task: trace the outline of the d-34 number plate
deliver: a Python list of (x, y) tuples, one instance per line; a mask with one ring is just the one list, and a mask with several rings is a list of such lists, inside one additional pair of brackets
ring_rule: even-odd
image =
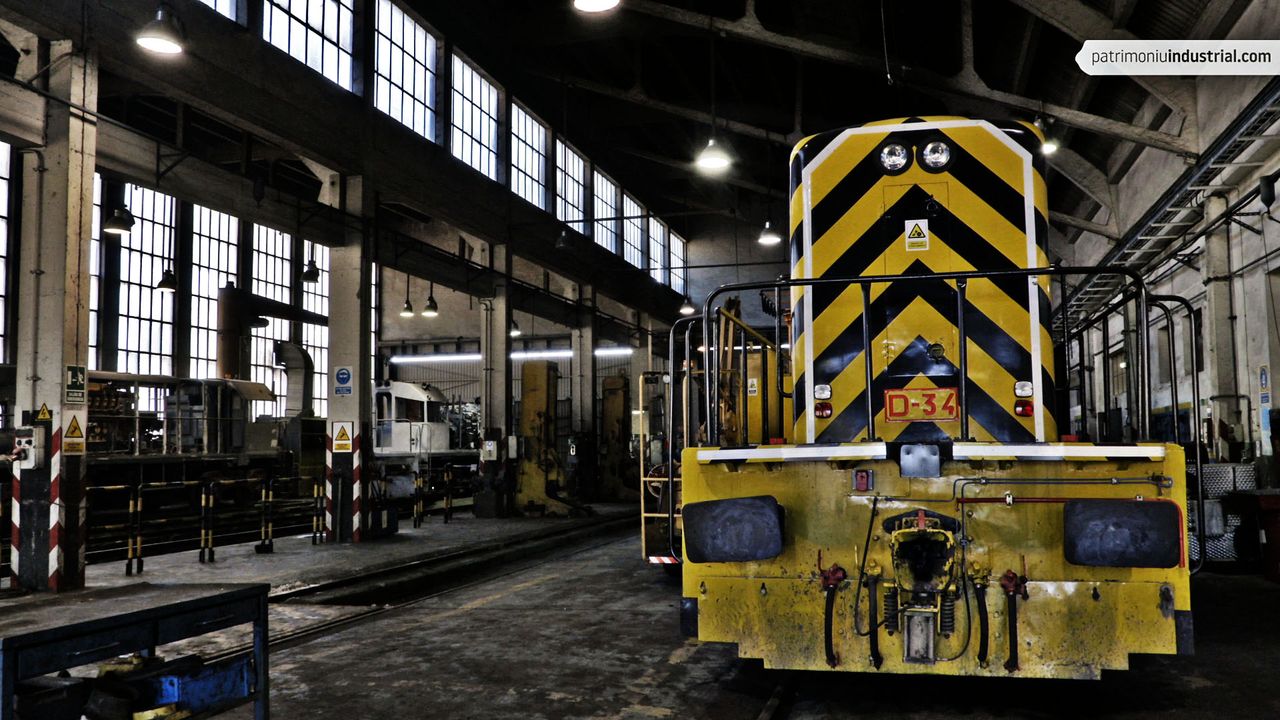
[(958, 416), (957, 392), (955, 388), (909, 388), (885, 391), (884, 415), (886, 420), (891, 422), (942, 421), (956, 420)]

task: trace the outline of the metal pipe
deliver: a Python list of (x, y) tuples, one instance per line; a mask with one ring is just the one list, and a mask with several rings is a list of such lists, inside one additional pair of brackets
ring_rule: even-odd
[[(1201, 401), (1199, 383), (1199, 374), (1195, 369), (1194, 347), (1191, 360), (1192, 396), (1194, 426), (1192, 434), (1194, 447), (1197, 487), (1197, 512), (1198, 516), (1197, 531), (1199, 546), (1199, 555), (1197, 563), (1190, 573), (1197, 573), (1204, 566), (1206, 551), (1206, 540), (1202, 456), (1202, 440)], [(1168, 295), (1153, 295), (1149, 299), (1158, 303), (1171, 302), (1180, 304), (1187, 311), (1192, 338), (1198, 337), (1200, 329), (1191, 303), (1184, 298)]]
[[(740, 445), (750, 445), (749, 431), (750, 423), (748, 382), (749, 368), (747, 342), (747, 336), (745, 332), (741, 332), (740, 377), (740, 384), (741, 408), (739, 413)], [(729, 351), (732, 352), (732, 346)]]
[(1110, 412), (1113, 401), (1113, 394), (1110, 355), (1110, 329), (1109, 314), (1102, 316), (1106, 319), (1101, 323), (1102, 339), (1103, 392), (1104, 408), (1102, 418), (1105, 425), (1105, 433), (1100, 432), (1101, 438), (1105, 441), (1109, 441), (1113, 436), (1113, 429)]
[(1086, 439), (1089, 435), (1088, 431), (1089, 413), (1089, 401), (1092, 395), (1092, 388), (1088, 380), (1086, 357), (1090, 357), (1086, 353), (1085, 333), (1080, 333), (1077, 338), (1078, 344), (1079, 398), (1081, 413), (1081, 433)]
[(1178, 383), (1172, 370), (1175, 354), (1175, 345), (1173, 331), (1173, 318), (1172, 313), (1167, 306), (1158, 302), (1152, 301), (1152, 306), (1162, 311), (1167, 325), (1167, 348), (1170, 374), (1172, 417), (1172, 429), (1173, 443), (1181, 445), (1179, 423), (1179, 406)]

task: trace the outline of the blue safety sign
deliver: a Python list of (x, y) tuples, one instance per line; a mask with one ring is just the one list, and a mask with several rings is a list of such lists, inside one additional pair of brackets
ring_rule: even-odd
[(335, 386), (334, 391), (336, 395), (351, 395), (353, 389), (351, 384), (352, 378), (351, 368), (346, 366), (336, 368), (335, 375)]

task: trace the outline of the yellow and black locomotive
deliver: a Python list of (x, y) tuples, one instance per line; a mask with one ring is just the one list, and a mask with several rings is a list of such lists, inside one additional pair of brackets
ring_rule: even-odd
[[(782, 433), (727, 433), (718, 390), (708, 388), (706, 442), (682, 454), (683, 625), (703, 641), (736, 643), (742, 657), (761, 658), (768, 667), (815, 670), (1096, 679), (1104, 669), (1127, 669), (1129, 654), (1189, 652), (1191, 635), (1184, 456), (1179, 445), (1148, 442), (1104, 446), (1059, 437), (1050, 282), (1066, 269), (1048, 266), (1042, 135), (1031, 123), (940, 117), (888, 120), (816, 135), (799, 142), (791, 157), (791, 279), (774, 285), (791, 290), (788, 383), (738, 377), (790, 413)], [(714, 313), (703, 319), (705, 377), (719, 382), (730, 374), (717, 347), (734, 348), (731, 336), (717, 336)], [(722, 294), (762, 288), (761, 283), (719, 288), (705, 303), (709, 311)]]

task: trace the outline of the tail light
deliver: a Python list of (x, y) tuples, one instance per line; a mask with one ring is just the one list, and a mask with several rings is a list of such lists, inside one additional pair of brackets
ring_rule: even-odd
[(833, 413), (833, 408), (831, 403), (827, 402), (817, 402), (815, 404), (814, 413), (817, 418), (824, 419), (830, 418)]
[(1015, 401), (1014, 408), (1015, 415), (1021, 417), (1032, 417), (1034, 413), (1034, 404), (1032, 400), (1020, 399)]

